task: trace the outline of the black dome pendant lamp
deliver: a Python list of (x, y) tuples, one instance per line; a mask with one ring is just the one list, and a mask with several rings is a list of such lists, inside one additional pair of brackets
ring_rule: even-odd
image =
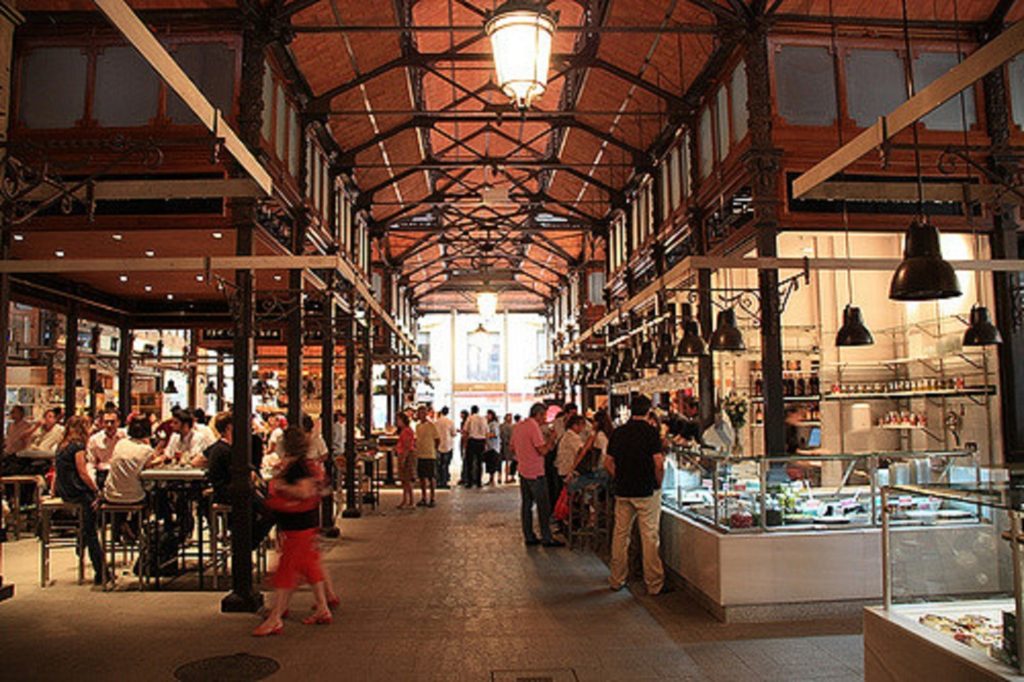
[(860, 308), (847, 303), (843, 313), (843, 324), (837, 333), (835, 345), (839, 347), (847, 347), (868, 346), (874, 344), (874, 338), (864, 323), (863, 316)]
[(700, 335), (699, 323), (693, 318), (690, 304), (683, 304), (681, 313), (683, 328), (683, 335), (677, 348), (676, 353), (678, 357), (688, 358), (693, 357), (699, 357), (707, 355), (707, 348), (703, 339)]
[(970, 312), (969, 326), (964, 335), (962, 345), (966, 347), (982, 347), (1002, 344), (1003, 340), (998, 328), (993, 323), (988, 308), (981, 305), (974, 305)]
[(746, 347), (741, 330), (736, 325), (735, 311), (731, 308), (718, 312), (717, 325), (710, 339), (710, 350), (718, 352), (740, 352), (745, 351)]

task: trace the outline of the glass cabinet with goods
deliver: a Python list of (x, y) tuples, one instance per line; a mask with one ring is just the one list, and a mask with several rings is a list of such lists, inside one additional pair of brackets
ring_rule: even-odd
[[(947, 679), (1017, 679), (1024, 671), (1021, 658), (1023, 632), (1019, 625), (1022, 614), (1022, 515), (1024, 511), (1024, 485), (1015, 479), (1005, 482), (890, 486), (882, 489), (883, 578), (883, 607), (866, 609), (865, 622), (865, 645), (869, 666), (893, 672), (912, 667), (925, 679), (931, 671), (943, 670)], [(901, 525), (903, 499), (923, 497), (940, 501), (943, 507), (971, 514), (979, 521), (954, 533), (938, 533), (926, 527), (910, 532)]]
[[(876, 527), (880, 522), (880, 487), (894, 483), (937, 483), (976, 484), (984, 474), (973, 451), (960, 450), (764, 457), (733, 456), (705, 448), (673, 447), (668, 453), (662, 491), (662, 505), (724, 533), (798, 531)], [(949, 524), (975, 520), (974, 514), (926, 496), (913, 496), (900, 500), (899, 522), (910, 525)]]

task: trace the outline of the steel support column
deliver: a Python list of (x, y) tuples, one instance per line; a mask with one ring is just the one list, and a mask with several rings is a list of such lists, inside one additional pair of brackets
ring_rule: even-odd
[(373, 428), (373, 393), (372, 389), (373, 381), (373, 335), (372, 312), (367, 309), (366, 316), (366, 327), (364, 331), (364, 360), (362, 385), (364, 402), (363, 419), (363, 433), (365, 438), (370, 438)]
[[(747, 50), (749, 126), (751, 138), (751, 148), (745, 159), (752, 186), (752, 203), (757, 248), (759, 257), (773, 257), (777, 255), (778, 207), (778, 179), (780, 171), (779, 151), (774, 148), (772, 136), (772, 105), (769, 68), (769, 53), (766, 22), (761, 22), (751, 32)], [(764, 390), (764, 451), (769, 455), (785, 454), (785, 411), (782, 370), (781, 306), (778, 288), (779, 280), (778, 270), (759, 270), (758, 279), (761, 307), (761, 347)]]
[(224, 358), (224, 353), (215, 350), (216, 363), (216, 392), (215, 399), (216, 411), (219, 413), (225, 409), (225, 403), (224, 396), (226, 388), (225, 383)]
[[(10, 275), (0, 272), (0, 419), (6, 419), (8, 405), (6, 401), (8, 344), (10, 327)], [(14, 592), (14, 585), (3, 581), (3, 544), (6, 540), (6, 525), (3, 512), (5, 487), (0, 485), (0, 601), (10, 598)], [(0, 229), (0, 260), (6, 260), (9, 256), (11, 233), (6, 212), (3, 218), (3, 225)], [(5, 430), (0, 427), (0, 451), (2, 453)]]
[(119, 328), (118, 391), (118, 406), (121, 417), (122, 423), (126, 424), (128, 415), (132, 413), (132, 375), (131, 368), (134, 337), (128, 321), (124, 319)]
[[(321, 424), (322, 437), (328, 448), (328, 455), (326, 463), (326, 474), (331, 487), (331, 493), (323, 498), (321, 509), (321, 533), (328, 537), (338, 537), (341, 533), (335, 522), (335, 494), (337, 483), (335, 457), (341, 454), (336, 451), (333, 437), (334, 419), (335, 309), (334, 297), (327, 297), (323, 313), (323, 333), (321, 351)], [(329, 271), (326, 276), (327, 289), (332, 289), (334, 273)]]
[(98, 382), (98, 372), (96, 364), (96, 360), (99, 354), (101, 335), (101, 330), (99, 325), (94, 325), (90, 331), (90, 349), (91, 357), (89, 361), (89, 368), (87, 380), (88, 400), (88, 405), (89, 415), (95, 418), (97, 411), (100, 406), (98, 402), (99, 397), (95, 389)]
[[(698, 392), (699, 420), (702, 430), (709, 427), (714, 421), (715, 409), (714, 365), (712, 356), (709, 352), (698, 359)], [(697, 317), (702, 334), (705, 339), (709, 338), (713, 323), (713, 307), (711, 291), (712, 283), (711, 270), (700, 269), (697, 276), (698, 304)]]
[(79, 354), (78, 349), (79, 301), (72, 299), (66, 308), (65, 333), (64, 398), (64, 411), (66, 419), (76, 414), (77, 403), (76, 392), (77, 367)]
[(348, 295), (349, 311), (344, 315), (345, 367), (345, 455), (346, 461), (345, 490), (346, 504), (342, 516), (346, 518), (359, 518), (361, 514), (357, 501), (358, 481), (356, 442), (355, 428), (356, 424), (356, 377), (357, 327), (354, 313), (356, 301), (355, 290), (349, 286)]
[[(254, 361), (255, 329), (253, 272), (249, 270), (236, 270), (233, 308), (235, 326), (233, 344), (233, 412), (232, 427), (233, 437), (230, 487), (231, 513), (232, 592), (223, 598), (220, 609), (225, 612), (255, 612), (262, 604), (262, 594), (254, 589), (252, 557), (253, 545), (253, 494), (251, 478), (252, 464), (252, 385), (251, 374)], [(235, 209), (236, 255), (250, 255), (253, 251), (253, 234), (255, 227), (255, 205), (250, 201)]]
[(297, 269), (290, 269), (288, 277), (292, 300), (286, 324), (286, 344), (287, 366), (286, 370), (287, 412), (289, 426), (300, 426), (302, 407), (302, 388), (303, 330), (302, 271)]

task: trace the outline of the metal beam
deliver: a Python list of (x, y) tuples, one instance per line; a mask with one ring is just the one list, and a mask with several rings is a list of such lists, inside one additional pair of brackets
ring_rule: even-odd
[[(403, 27), (392, 25), (348, 25), (342, 26), (311, 24), (301, 24), (290, 27), (297, 34), (368, 33), (399, 33), (404, 32), (427, 33), (478, 33), (482, 31), (482, 24), (426, 24)], [(716, 24), (689, 23), (675, 23), (667, 26), (651, 25), (606, 25), (602, 26), (580, 25), (558, 25), (557, 33), (653, 34), (659, 33), (676, 34), (714, 35), (722, 30)], [(296, 1), (293, 5), (301, 4)], [(317, 0), (304, 0), (308, 2)]]

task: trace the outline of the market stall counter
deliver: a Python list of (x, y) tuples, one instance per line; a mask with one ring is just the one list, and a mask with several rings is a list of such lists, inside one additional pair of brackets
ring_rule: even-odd
[[(671, 577), (722, 621), (769, 621), (842, 615), (857, 616), (865, 605), (881, 600), (881, 486), (892, 480), (976, 483), (991, 477), (992, 471), (980, 468), (972, 451), (890, 452), (783, 457), (737, 457), (703, 449), (672, 448), (668, 456), (662, 492), (662, 552)], [(977, 511), (924, 495), (909, 495), (899, 498), (899, 517), (892, 519), (910, 533), (937, 533), (953, 543), (980, 523)]]

